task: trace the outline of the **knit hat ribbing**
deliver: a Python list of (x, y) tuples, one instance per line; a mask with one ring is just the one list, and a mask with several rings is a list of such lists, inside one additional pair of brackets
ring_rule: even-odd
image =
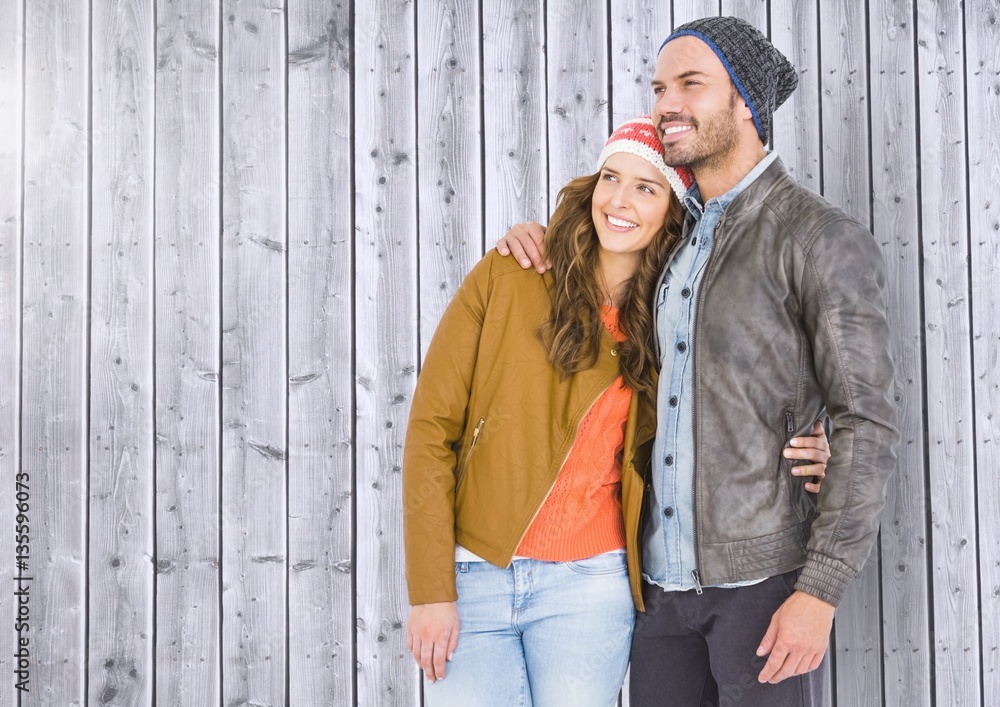
[(663, 147), (649, 114), (627, 121), (616, 128), (607, 141), (598, 159), (597, 167), (599, 171), (611, 155), (624, 152), (638, 156), (652, 164), (664, 175), (679, 200), (683, 199), (689, 186), (694, 182), (693, 175), (689, 169), (682, 167), (676, 168), (666, 165), (663, 159)]
[(752, 24), (734, 17), (709, 17), (692, 21), (676, 29), (661, 45), (660, 50), (670, 41), (681, 36), (692, 36), (703, 41), (716, 53), (742, 97), (750, 108), (759, 137), (764, 144), (768, 143), (773, 112), (791, 95), (798, 83), (797, 73), (787, 58)]

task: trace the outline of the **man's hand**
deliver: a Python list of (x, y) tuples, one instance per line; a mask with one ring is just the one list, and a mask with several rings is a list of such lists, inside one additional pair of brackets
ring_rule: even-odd
[(790, 440), (790, 446), (783, 450), (784, 457), (788, 459), (805, 460), (811, 463), (792, 467), (791, 472), (794, 476), (805, 477), (816, 477), (813, 481), (804, 483), (804, 488), (811, 493), (818, 493), (825, 477), (827, 463), (830, 457), (829, 442), (821, 422), (817, 420), (814, 424), (812, 431), (813, 436), (805, 437), (796, 437)]
[(497, 249), (500, 254), (505, 256), (511, 254), (515, 257), (523, 268), (534, 266), (539, 275), (551, 267), (551, 262), (546, 259), (544, 250), (543, 241), (546, 228), (535, 222), (514, 225), (497, 243)]
[(450, 660), (457, 646), (459, 633), (459, 617), (456, 602), (440, 602), (412, 606), (407, 628), (407, 647), (430, 682), (445, 678), (445, 660)]
[(795, 591), (776, 611), (757, 651), (758, 656), (770, 655), (758, 678), (759, 682), (776, 684), (787, 678), (814, 670), (819, 666), (827, 650), (835, 609), (831, 604), (802, 591)]

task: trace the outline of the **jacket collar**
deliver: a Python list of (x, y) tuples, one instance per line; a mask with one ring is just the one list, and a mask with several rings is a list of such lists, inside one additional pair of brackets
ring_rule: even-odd
[(780, 158), (776, 157), (767, 168), (734, 199), (726, 210), (726, 219), (731, 218), (759, 207), (775, 187), (790, 177)]

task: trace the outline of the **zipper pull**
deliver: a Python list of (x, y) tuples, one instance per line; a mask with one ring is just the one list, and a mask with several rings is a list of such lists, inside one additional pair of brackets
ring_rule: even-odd
[(696, 569), (692, 570), (691, 574), (694, 581), (696, 594), (701, 596), (703, 593), (703, 589), (700, 580), (700, 576), (699, 571)]
[(477, 442), (480, 432), (485, 422), (485, 418), (481, 417), (476, 427), (473, 432), (472, 439), (470, 446), (470, 450), (474, 447)]

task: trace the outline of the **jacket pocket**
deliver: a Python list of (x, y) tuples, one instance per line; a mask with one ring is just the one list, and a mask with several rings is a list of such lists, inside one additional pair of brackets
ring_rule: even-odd
[[(815, 515), (815, 504), (804, 487), (807, 478), (792, 476), (791, 471), (797, 464), (797, 460), (786, 459), (782, 454), (779, 466), (780, 482), (785, 492), (791, 517), (800, 521), (807, 521)], [(795, 436), (796, 426), (795, 412), (788, 408), (784, 413), (784, 431), (785, 447), (787, 447), (791, 439)]]
[(485, 423), (485, 417), (480, 417), (477, 424), (472, 433), (472, 438), (468, 449), (457, 471), (456, 476), (455, 494), (457, 495), (466, 475), (467, 468), (473, 454), (478, 443), (480, 435)]
[(785, 458), (783, 452), (794, 435), (796, 428), (794, 410), (786, 409), (783, 414), (783, 436), (784, 442), (782, 450), (779, 454), (779, 461), (778, 470), (780, 487), (783, 489), (790, 517), (802, 521), (806, 519), (801, 512), (801, 507), (797, 500), (798, 494), (794, 484), (794, 480), (791, 475), (791, 471), (796, 461)]

